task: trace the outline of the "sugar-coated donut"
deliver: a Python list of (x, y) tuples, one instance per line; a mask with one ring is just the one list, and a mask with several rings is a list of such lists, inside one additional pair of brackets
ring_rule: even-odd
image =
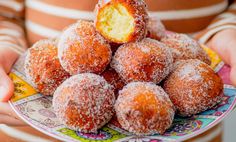
[(144, 1), (142, 0), (100, 0), (96, 7), (96, 15), (95, 24), (97, 31), (101, 34), (108, 40), (115, 43), (124, 43), (138, 41), (142, 39), (146, 36), (147, 32), (148, 15), (146, 5)]
[(98, 74), (104, 71), (107, 65), (109, 64), (112, 54), (109, 43), (97, 32), (92, 22), (85, 21), (79, 20), (78, 22), (70, 26), (66, 29), (65, 30), (60, 37), (58, 44), (59, 51), (58, 52), (59, 58), (63, 68), (72, 75), (78, 74), (79, 73), (83, 73), (87, 72), (94, 73)]
[(140, 82), (132, 82), (125, 86), (119, 93), (118, 99), (115, 104), (116, 115), (119, 122), (124, 129), (137, 135), (150, 135), (158, 133), (162, 134), (170, 127), (174, 118), (175, 110), (173, 105), (168, 96), (162, 88), (152, 83)]
[(164, 36), (165, 38), (166, 32), (166, 31), (165, 27), (161, 21), (156, 17), (150, 17), (149, 20), (147, 27), (147, 31), (148, 31), (147, 37), (158, 40), (161, 40)]
[(66, 79), (70, 76), (62, 67), (60, 64), (57, 54), (57, 44), (56, 40), (41, 40), (35, 43), (27, 52), (26, 58), (25, 61), (25, 72), (28, 79), (32, 84), (40, 92), (44, 95), (53, 95), (54, 92), (59, 85)]
[(95, 132), (103, 126), (112, 118), (114, 111), (115, 96), (113, 90), (112, 86), (108, 84), (106, 80), (102, 77), (98, 75), (90, 73), (84, 73), (73, 76), (68, 79), (58, 87), (54, 94), (53, 99), (53, 107), (56, 114), (59, 119), (64, 125), (73, 130), (87, 133), (88, 132)]
[(209, 57), (202, 47), (198, 44), (198, 42), (188, 36), (184, 34), (172, 33), (168, 33), (170, 34), (166, 34), (166, 36), (161, 39), (161, 42), (165, 44), (170, 47), (173, 53), (174, 61), (192, 59), (198, 59), (208, 64), (209, 66), (211, 63), (210, 59)]
[(134, 81), (142, 81), (158, 83), (162, 81), (169, 73), (171, 71), (173, 60), (172, 55), (168, 47), (167, 47), (163, 44), (157, 41), (152, 39), (146, 38), (139, 42), (129, 43), (122, 45), (116, 52), (111, 63), (111, 67), (114, 68), (124, 81), (127, 83)]
[(121, 78), (118, 74), (113, 68), (109, 67), (100, 75), (103, 76), (106, 81), (110, 84), (113, 85), (114, 89), (114, 92), (117, 98), (118, 95), (118, 91), (122, 89), (123, 88), (125, 84)]
[(191, 59), (189, 60), (184, 60), (177, 62), (174, 70), (167, 78), (164, 83), (164, 89), (177, 109), (177, 113), (182, 116), (190, 116), (199, 113), (208, 109), (214, 106), (221, 101), (222, 97), (223, 84), (221, 78), (205, 63), (199, 60), (195, 59)]

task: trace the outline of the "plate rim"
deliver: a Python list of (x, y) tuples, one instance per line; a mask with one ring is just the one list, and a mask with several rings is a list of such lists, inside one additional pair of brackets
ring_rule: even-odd
[[(203, 128), (192, 133), (187, 135), (180, 138), (175, 139), (171, 138), (169, 138), (174, 140), (172, 141), (182, 141), (190, 139), (203, 133), (210, 129), (221, 122), (222, 120), (230, 114), (236, 105), (236, 94), (232, 103), (230, 107), (220, 116), (211, 122), (207, 127)], [(11, 107), (14, 111), (24, 122), (32, 127), (37, 130), (43, 133), (59, 140), (67, 141), (69, 139), (76, 142), (77, 141), (82, 141), (80, 140), (75, 141), (72, 137), (71, 139), (68, 135), (68, 137), (65, 135), (67, 138), (65, 138), (52, 132), (50, 134), (50, 132), (45, 130), (40, 127), (39, 127), (25, 118), (24, 115), (20, 114), (20, 113), (15, 106), (14, 101), (13, 103), (10, 99), (8, 102), (9, 103)], [(232, 89), (236, 90), (236, 88), (231, 85), (224, 84), (224, 88), (228, 89)], [(134, 135), (130, 136), (128, 136), (125, 138), (136, 136)], [(122, 139), (115, 141), (122, 141), (123, 137)], [(150, 136), (146, 136), (144, 137), (148, 137)]]
[[(18, 116), (27, 124), (37, 130), (47, 135), (59, 140), (66, 141), (71, 140), (69, 141), (76, 142), (80, 141), (82, 140), (74, 139), (71, 137), (64, 134), (64, 135), (57, 133), (57, 131), (55, 130), (51, 131), (43, 129), (42, 127), (35, 124), (36, 122), (28, 120), (16, 107), (16, 104), (11, 100), (9, 100), (8, 103), (9, 103), (11, 107), (17, 115)], [(171, 140), (168, 141), (181, 141), (188, 140), (199, 135), (203, 133), (220, 123), (226, 117), (232, 112), (236, 105), (236, 93), (233, 101), (230, 105), (230, 106), (222, 115), (217, 117), (205, 127), (199, 130), (195, 131), (190, 134), (185, 135), (187, 136), (182, 136), (178, 138), (174, 139), (175, 138), (167, 138)], [(233, 86), (229, 84), (224, 84), (224, 89), (232, 89), (236, 90), (236, 87)], [(124, 141), (124, 138), (122, 138), (114, 141), (118, 142), (122, 142), (123, 139)], [(126, 136), (125, 138), (131, 137), (131, 138), (135, 136), (136, 135)], [(225, 65), (223, 62), (220, 68)], [(21, 74), (21, 73), (13, 68), (15, 71)], [(144, 136), (147, 137), (151, 137), (153, 136)], [(156, 136), (157, 137), (161, 137), (161, 134), (160, 136)], [(11, 72), (15, 74), (15, 72), (12, 72), (11, 70)], [(38, 94), (38, 93), (39, 92), (35, 93)], [(154, 139), (155, 137), (155, 136), (153, 137)], [(216, 73), (218, 72), (217, 70)], [(21, 78), (20, 75), (19, 77)]]
[[(212, 122), (207, 126), (209, 127), (206, 127), (197, 131), (194, 133), (190, 134), (186, 136), (183, 136), (183, 138), (179, 138), (178, 140), (183, 141), (193, 138), (194, 136), (198, 136), (199, 135), (205, 132), (218, 124), (224, 120), (232, 111), (236, 105), (236, 94), (234, 98), (234, 99), (230, 107), (228, 107), (230, 108), (225, 111), (227, 112), (225, 112), (220, 116), (217, 118)], [(235, 89), (236, 91), (236, 88), (234, 88)], [(195, 135), (193, 136), (191, 135)]]
[[(37, 130), (47, 135), (57, 139), (60, 140), (67, 141), (69, 139), (71, 138), (69, 138), (67, 139), (59, 136), (53, 133), (51, 133), (42, 129), (41, 127), (37, 127), (37, 125), (35, 125), (29, 121), (22, 115), (16, 110), (15, 106), (11, 100), (9, 100), (8, 103), (9, 103), (11, 107), (17, 115), (18, 116), (27, 124)], [(73, 139), (70, 140), (74, 141)]]

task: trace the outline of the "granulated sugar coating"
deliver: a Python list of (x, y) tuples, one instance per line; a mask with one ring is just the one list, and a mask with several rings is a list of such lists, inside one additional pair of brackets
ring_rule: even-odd
[(125, 86), (119, 93), (119, 95), (115, 105), (115, 107), (117, 118), (122, 127), (123, 128), (137, 135), (150, 135), (158, 133), (162, 134), (170, 127), (174, 118), (175, 110), (173, 105), (168, 96), (162, 88), (152, 83), (140, 82), (132, 82)]
[(78, 22), (72, 25), (65, 30), (60, 37), (58, 45), (59, 48), (58, 55), (63, 68), (67, 71), (72, 75), (78, 74), (79, 73), (83, 73), (87, 72), (94, 73), (98, 74), (104, 71), (106, 67), (110, 62), (112, 54), (110, 47), (110, 46), (107, 42), (96, 30), (92, 22), (85, 21), (79, 20)]
[(100, 75), (104, 77), (104, 78), (109, 84), (113, 85), (114, 88), (114, 92), (117, 99), (118, 96), (118, 91), (122, 89), (125, 85), (124, 81), (120, 78), (118, 74), (113, 68), (109, 67)]
[(111, 118), (114, 112), (115, 95), (114, 95), (112, 86), (108, 84), (104, 78), (94, 74), (90, 73), (82, 73), (84, 74), (79, 74), (72, 77), (68, 79), (61, 85), (58, 88), (55, 92), (53, 99), (53, 107), (56, 114), (60, 121), (69, 128), (76, 131), (86, 132), (97, 132), (97, 130), (106, 124)]
[(167, 78), (164, 83), (164, 90), (166, 91), (177, 110), (177, 113), (182, 116), (190, 116), (199, 113), (208, 109), (214, 106), (221, 101), (222, 97), (223, 84), (221, 79), (208, 65), (201, 61), (196, 59), (192, 59), (188, 60), (183, 60), (177, 63), (173, 72)]
[(196, 41), (184, 34), (172, 33), (170, 33), (165, 35), (165, 37), (161, 39), (161, 42), (165, 44), (172, 49), (173, 54), (174, 62), (180, 60), (194, 59), (198, 59), (210, 65), (211, 63), (210, 59), (207, 54), (204, 50), (198, 43), (197, 41)]
[(158, 83), (164, 79), (169, 73), (170, 72), (172, 67), (173, 61), (172, 55), (168, 47), (167, 47), (163, 44), (157, 41), (152, 39), (146, 38), (139, 42), (130, 43), (122, 45), (117, 51), (115, 54), (111, 63), (111, 67), (114, 68), (126, 83), (134, 81), (142, 81)]
[(44, 95), (53, 95), (54, 92), (59, 85), (66, 79), (70, 76), (61, 66), (57, 55), (57, 45), (56, 40), (41, 40), (34, 44), (33, 47), (28, 50), (27, 53), (25, 61), (25, 72), (28, 79), (37, 89), (40, 92)]
[(147, 31), (148, 31), (147, 37), (158, 40), (160, 40), (166, 36), (166, 31), (165, 27), (160, 20), (156, 17), (150, 17), (149, 20), (147, 27)]

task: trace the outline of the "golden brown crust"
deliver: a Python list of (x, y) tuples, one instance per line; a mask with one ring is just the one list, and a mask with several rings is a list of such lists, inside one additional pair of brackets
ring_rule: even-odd
[(115, 96), (111, 85), (107, 83), (107, 82), (103, 77), (90, 73), (83, 73), (71, 77), (64, 82), (59, 86), (55, 92), (53, 99), (53, 108), (59, 120), (70, 129), (87, 133), (90, 132), (95, 132), (106, 124), (113, 116), (114, 110), (113, 106), (115, 102)]
[(164, 36), (165, 38), (166, 32), (166, 31), (165, 27), (160, 20), (156, 17), (150, 17), (149, 20), (147, 27), (147, 31), (148, 31), (147, 37), (157, 40), (161, 40)]
[(49, 40), (43, 40), (39, 41), (33, 45), (33, 47), (28, 50), (25, 63), (25, 70), (27, 78), (31, 81), (38, 90), (40, 92), (45, 95), (53, 95), (54, 92), (59, 85), (66, 79), (70, 76), (62, 67), (57, 56), (57, 48), (56, 41), (53, 39)]
[(79, 20), (78, 22), (74, 24), (69, 27), (62, 33), (58, 42), (58, 50), (59, 54), (58, 54), (62, 67), (72, 75), (76, 75), (74, 74), (89, 72), (98, 74), (102, 73), (110, 62), (112, 54), (110, 47), (110, 46), (106, 40), (97, 32), (92, 22)]
[(182, 116), (190, 116), (199, 113), (208, 109), (214, 106), (221, 101), (222, 97), (223, 84), (221, 79), (207, 64), (196, 59), (191, 59), (189, 60), (183, 60), (176, 63), (174, 71), (167, 78), (164, 83), (164, 90), (166, 91), (177, 110), (177, 113)]
[(165, 37), (161, 39), (161, 42), (165, 44), (169, 47), (171, 48), (173, 54), (174, 60), (174, 62), (181, 60), (194, 59), (198, 59), (208, 64), (209, 66), (211, 63), (210, 59), (209, 57), (204, 50), (199, 44), (197, 41), (191, 38), (185, 34), (181, 34), (177, 33), (168, 32)]
[[(96, 7), (96, 13), (95, 26), (98, 31), (108, 40), (111, 42), (118, 43), (124, 43), (138, 41), (146, 37), (147, 31), (148, 16), (147, 9), (145, 2), (142, 0), (100, 0)], [(120, 4), (124, 6), (129, 12), (129, 13), (134, 19), (134, 30), (125, 41), (119, 41), (107, 35), (103, 34), (103, 33), (102, 29), (99, 28), (100, 24), (98, 17), (99, 17), (100, 12), (108, 6), (111, 5), (117, 5), (115, 4)]]
[(109, 67), (100, 75), (104, 77), (104, 78), (109, 84), (113, 85), (114, 88), (114, 92), (116, 96), (117, 99), (118, 96), (118, 91), (122, 89), (125, 85), (125, 84), (121, 78), (118, 74), (113, 68)]
[(171, 70), (173, 62), (172, 55), (168, 47), (167, 47), (163, 44), (157, 41), (152, 39), (146, 38), (139, 42), (130, 43), (122, 45), (117, 51), (115, 54), (111, 63), (111, 67), (115, 69), (125, 82), (128, 83), (134, 81), (142, 81), (158, 83), (164, 79), (169, 73)]
[(122, 127), (123, 128), (137, 135), (147, 135), (159, 133), (161, 134), (165, 132), (171, 125), (174, 117), (175, 111), (174, 107), (168, 96), (161, 87), (157, 86), (153, 83), (139, 82), (133, 82), (126, 85), (119, 93), (119, 95), (115, 105), (116, 115), (117, 113), (117, 118)]

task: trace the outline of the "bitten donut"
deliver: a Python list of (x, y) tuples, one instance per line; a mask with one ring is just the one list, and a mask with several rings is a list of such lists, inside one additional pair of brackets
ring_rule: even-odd
[(40, 92), (45, 95), (53, 95), (54, 92), (59, 85), (66, 79), (70, 76), (62, 67), (60, 64), (57, 54), (57, 45), (56, 40), (41, 40), (37, 42), (27, 51), (27, 53), (25, 61), (25, 72), (28, 79), (37, 89)]
[(142, 0), (100, 0), (96, 7), (96, 14), (95, 25), (98, 32), (111, 42), (118, 43), (124, 43), (138, 41), (142, 39), (146, 36), (147, 32), (148, 15), (146, 5), (144, 1)]
[(188, 36), (184, 34), (172, 33), (168, 33), (165, 37), (161, 39), (161, 42), (165, 44), (171, 48), (173, 53), (174, 61), (192, 59), (198, 59), (210, 65), (211, 63), (210, 59), (204, 50), (198, 43), (198, 42)]
[(165, 27), (160, 20), (156, 17), (150, 17), (149, 20), (147, 27), (147, 31), (148, 31), (147, 37), (157, 40), (160, 40), (165, 37), (166, 33), (166, 31)]
[(168, 47), (167, 47), (163, 44), (157, 41), (152, 39), (146, 38), (139, 42), (130, 43), (122, 45), (116, 52), (111, 63), (111, 67), (114, 68), (124, 81), (127, 83), (134, 81), (142, 81), (158, 83), (162, 81), (169, 73), (171, 71), (173, 60), (172, 55)]
[(112, 86), (108, 84), (104, 78), (94, 74), (90, 73), (84, 73), (73, 76), (60, 85), (55, 92), (53, 98), (53, 107), (56, 114), (59, 119), (64, 125), (73, 130), (87, 133), (90, 132), (95, 132), (107, 123), (111, 119), (114, 112), (115, 95), (114, 95)]
[(174, 118), (175, 110), (173, 105), (168, 96), (162, 88), (152, 83), (138, 82), (132, 82), (123, 88), (119, 93), (118, 99), (115, 104), (116, 115), (119, 122), (124, 129), (137, 135), (150, 135), (158, 133), (162, 134), (170, 127), (172, 123)]
[(113, 85), (114, 89), (114, 92), (117, 98), (118, 95), (118, 91), (122, 89), (125, 85), (125, 84), (121, 78), (120, 78), (118, 74), (113, 68), (109, 67), (100, 75), (103, 76), (106, 81), (110, 84)]
[(164, 83), (164, 89), (177, 109), (177, 113), (182, 116), (190, 116), (199, 113), (208, 109), (214, 106), (221, 101), (222, 97), (223, 84), (221, 79), (208, 65), (201, 61), (196, 59), (191, 59), (189, 60), (183, 60), (176, 63), (175, 69), (167, 78)]
[(60, 61), (61, 64), (64, 69), (72, 75), (78, 74), (79, 73), (83, 73), (87, 72), (99, 74), (104, 71), (106, 67), (110, 62), (110, 61), (112, 54), (109, 43), (97, 32), (92, 22), (85, 21), (79, 20), (78, 22), (68, 27), (62, 34), (58, 42), (58, 54)]

